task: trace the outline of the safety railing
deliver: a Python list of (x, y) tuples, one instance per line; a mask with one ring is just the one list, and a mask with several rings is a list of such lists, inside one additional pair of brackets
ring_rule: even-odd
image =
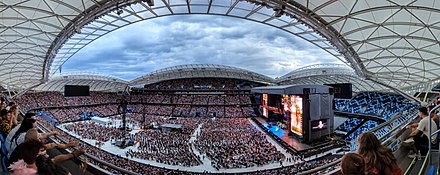
[(424, 174), (424, 173), (428, 166), (429, 168), (430, 166), (430, 162), (429, 162), (432, 156), (429, 154), (427, 154), (421, 167), (418, 173), (418, 175), (420, 175)]
[[(432, 132), (432, 126), (431, 128), (432, 120), (431, 118), (428, 123), (428, 128), (430, 129), (428, 129), (430, 137), (427, 139), (429, 139), (428, 148), (428, 154), (430, 155), (432, 152), (432, 136), (435, 136), (440, 130), (440, 129), (436, 131)], [(433, 112), (440, 108), (440, 105), (438, 105), (436, 106), (429, 111), (429, 113), (428, 117), (432, 117), (430, 116), (434, 113)], [(429, 166), (432, 165), (432, 156), (428, 156), (429, 158)], [(439, 145), (439, 150), (440, 148), (440, 143)], [(440, 160), (440, 157), (439, 158)]]

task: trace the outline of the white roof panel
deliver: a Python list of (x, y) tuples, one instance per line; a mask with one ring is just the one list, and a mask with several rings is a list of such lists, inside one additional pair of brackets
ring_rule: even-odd
[[(426, 82), (434, 81), (440, 79), (440, 69), (436, 69), (440, 52), (438, 39), (440, 35), (440, 2), (433, 0), (418, 1), (406, 0), (363, 0), (353, 1), (347, 0), (337, 1), (319, 0), (309, 1), (303, 0), (293, 1), (280, 5), (286, 1), (240, 0), (230, 0), (154, 1), (155, 5), (150, 7), (146, 2), (140, 1), (74, 0), (52, 1), (45, 0), (37, 1), (26, 1), (4, 0), (0, 2), (0, 66), (7, 68), (0, 70), (1, 84), (20, 89), (32, 88), (49, 80), (50, 76), (68, 59), (79, 50), (99, 37), (117, 29), (141, 20), (145, 20), (172, 14), (212, 14), (237, 17), (247, 19), (277, 27), (306, 40), (321, 48), (352, 67), (359, 76), (384, 82), (388, 85), (398, 88), (411, 87)], [(283, 8), (284, 16), (276, 18), (273, 8)], [(115, 9), (116, 5), (124, 10), (121, 15), (117, 15)], [(16, 65), (11, 70), (9, 64)]]

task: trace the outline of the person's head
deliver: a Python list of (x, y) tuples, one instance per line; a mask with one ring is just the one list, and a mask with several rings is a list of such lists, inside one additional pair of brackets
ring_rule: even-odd
[(6, 115), (6, 120), (8, 120), (8, 122), (11, 118), (13, 114), (13, 112), (9, 110)]
[(33, 129), (29, 129), (26, 134), (25, 139), (26, 140), (24, 141), (35, 140), (39, 141), (38, 132), (36, 128), (31, 128)]
[(360, 152), (364, 152), (374, 150), (381, 146), (381, 143), (375, 135), (374, 133), (370, 132), (365, 132), (361, 134), (358, 139), (358, 144), (359, 148), (358, 151)]
[(18, 115), (19, 114), (19, 110), (18, 105), (14, 105), (16, 104), (13, 105), (10, 107), (10, 111), (14, 112), (13, 113), (13, 115)]
[(426, 117), (427, 115), (428, 117), (428, 109), (425, 107), (420, 107), (418, 111), (418, 115), (422, 118)]
[(3, 119), (5, 119), (7, 115), (8, 111), (9, 110), (3, 109), (1, 110), (0, 111), (0, 117)]
[(365, 162), (363, 158), (363, 157), (358, 154), (354, 153), (347, 153), (342, 157), (341, 164), (341, 171), (343, 175), (361, 175), (365, 173)]
[(6, 107), (6, 102), (4, 98), (2, 97), (0, 100), (0, 109), (5, 109)]
[(15, 102), (11, 102), (13, 101), (9, 102), (8, 106), (12, 106), (15, 105)]
[(16, 132), (12, 138), (12, 140), (18, 139), (17, 138), (21, 135), (19, 134), (25, 133), (29, 130), (36, 127), (36, 123), (35, 125), (36, 120), (31, 118), (26, 118), (28, 119), (24, 119), (21, 124), (19, 128)]
[(51, 160), (43, 156), (38, 156), (36, 159), (36, 165), (38, 170), (37, 174), (40, 175), (69, 175), (70, 173), (69, 171), (62, 167), (53, 163)]
[(370, 132), (365, 132), (360, 135), (358, 141), (359, 141), (358, 146), (359, 144), (358, 152), (365, 160), (365, 164), (370, 167), (377, 169), (380, 173), (384, 173), (387, 168), (393, 169), (392, 168), (392, 164), (395, 164), (396, 160), (391, 150), (387, 147), (382, 145), (378, 138), (376, 137), (374, 133)]
[(20, 150), (22, 158), (27, 164), (31, 164), (35, 163), (35, 161), (38, 155), (42, 155), (45, 154), (46, 151), (42, 142), (35, 140), (30, 140), (25, 142), (24, 141), (23, 145)]
[(24, 120), (27, 119), (32, 119), (36, 120), (36, 114), (32, 112), (29, 112), (25, 114), (24, 119)]

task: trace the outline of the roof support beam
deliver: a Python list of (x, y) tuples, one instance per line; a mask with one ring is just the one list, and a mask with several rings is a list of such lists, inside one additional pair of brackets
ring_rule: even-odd
[(17, 97), (19, 97), (28, 91), (42, 84), (43, 84), (42, 80), (40, 83), (34, 85), (20, 91), (14, 95), (9, 98), (14, 99)]

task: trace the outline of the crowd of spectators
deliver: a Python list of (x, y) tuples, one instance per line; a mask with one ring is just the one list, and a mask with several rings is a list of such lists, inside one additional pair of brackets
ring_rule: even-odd
[[(231, 118), (242, 117), (244, 116), (240, 116), (238, 115), (243, 115), (242, 108), (240, 107), (231, 107), (227, 106), (229, 107), (225, 107), (225, 116), (223, 117), (227, 118)], [(245, 116), (248, 117), (250, 116)]]
[[(182, 124), (182, 127), (188, 130), (182, 133), (193, 133), (199, 123), (204, 123), (199, 137), (199, 141), (204, 141), (195, 145), (204, 146), (206, 150), (212, 152), (216, 149), (222, 153), (212, 154), (205, 154), (212, 160), (214, 164), (221, 168), (220, 165), (224, 168), (255, 166), (271, 163), (277, 163), (285, 157), (280, 153), (266, 140), (265, 135), (261, 133), (245, 119), (225, 119), (217, 118), (214, 120), (202, 118), (181, 118), (171, 119), (164, 117), (152, 115), (145, 116), (145, 123), (157, 122), (159, 125), (167, 123), (176, 124)], [(186, 141), (189, 137), (183, 134), (178, 136), (171, 133), (165, 137), (155, 136), (160, 131), (150, 130), (133, 136), (145, 150), (137, 150), (138, 154), (132, 149), (125, 155), (116, 155), (84, 142), (67, 134), (53, 126), (50, 123), (39, 118), (39, 122), (48, 128), (59, 133), (60, 137), (67, 141), (80, 141), (79, 147), (86, 149), (87, 153), (100, 159), (132, 172), (143, 174), (165, 174), (163, 173), (179, 174), (179, 171), (171, 170), (147, 165), (130, 160), (131, 156), (136, 157), (143, 158), (167, 164), (189, 166), (200, 165), (200, 157), (195, 156), (189, 148)], [(308, 170), (313, 168), (322, 166), (329, 162), (334, 161), (333, 157), (328, 157), (322, 159), (311, 161), (273, 170), (253, 172), (249, 174), (283, 174)], [(127, 119), (132, 123), (140, 123), (143, 119), (143, 114), (127, 114)], [(88, 161), (115, 174), (124, 174), (93, 160)], [(83, 128), (86, 126), (75, 125), (67, 125), (74, 128)], [(215, 159), (208, 156), (225, 157), (223, 162), (221, 158)], [(120, 116), (114, 116), (111, 120), (120, 119)], [(151, 155), (149, 157), (144, 154), (149, 151)], [(174, 150), (168, 150), (158, 151), (165, 148)], [(176, 155), (169, 158), (169, 153)], [(100, 126), (96, 130), (103, 130)], [(147, 133), (148, 137), (141, 135)], [(89, 134), (98, 132), (87, 132)], [(170, 144), (175, 146), (164, 146)], [(178, 160), (175, 156), (181, 157)], [(95, 130), (88, 128), (89, 131)]]
[(176, 94), (172, 95), (168, 94), (134, 94), (129, 96), (130, 102), (137, 103), (161, 104), (174, 104), (197, 105), (229, 105), (252, 104), (248, 95), (198, 95)]
[(190, 115), (191, 107), (187, 105), (188, 106), (176, 106), (174, 109), (174, 110), (173, 114), (182, 115)]
[[(79, 142), (79, 147), (83, 148), (90, 155), (96, 157), (96, 158), (114, 165), (123, 169), (141, 174), (146, 174), (146, 172), (153, 174), (162, 174), (166, 172), (175, 172), (173, 171), (158, 167), (151, 166), (131, 160), (126, 157), (123, 157), (123, 155), (116, 155), (101, 149), (93, 145), (91, 145), (79, 139), (68, 134), (54, 126), (52, 124), (41, 118), (38, 118), (38, 122), (50, 130), (53, 130), (59, 133), (57, 137), (64, 141), (68, 142), (71, 141), (75, 141)], [(96, 161), (92, 159), (87, 160), (92, 164), (97, 165), (102, 168), (114, 174), (125, 174), (123, 173)]]
[(224, 117), (224, 108), (225, 110), (224, 106), (209, 106), (208, 109), (208, 115), (215, 117)]
[[(182, 116), (229, 117), (248, 117), (253, 115), (253, 110), (243, 109), (237, 105), (250, 105), (250, 97), (247, 95), (187, 95), (177, 94), (173, 95), (157, 94), (138, 94), (125, 97), (130, 103), (129, 108), (129, 112), (144, 113), (155, 115), (161, 115), (168, 116), (172, 114)], [(37, 109), (44, 112), (48, 115), (54, 118), (55, 122), (62, 123), (80, 120), (83, 113), (89, 113), (98, 116), (109, 116), (118, 113), (119, 98), (124, 98), (114, 93), (91, 92), (90, 97), (65, 97), (59, 92), (35, 92), (27, 93), (20, 97), (18, 101), (25, 104), (24, 111), (32, 109)]]
[(142, 159), (154, 161), (161, 163), (172, 165), (189, 166), (196, 166), (202, 164), (200, 158), (195, 155), (189, 144), (190, 135), (185, 133), (175, 132), (162, 132), (159, 130), (147, 130), (139, 132), (134, 135), (134, 139), (139, 142), (139, 146), (135, 149), (131, 149), (126, 152), (127, 157), (136, 157)]
[(219, 78), (211, 79), (213, 78), (192, 78), (190, 79), (182, 79), (163, 81), (158, 83), (150, 84), (144, 86), (145, 89), (154, 90), (188, 90), (201, 89), (222, 90), (239, 90), (241, 84), (251, 84), (250, 82), (242, 80)]
[(277, 150), (267, 139), (265, 135), (259, 131), (250, 123), (248, 119), (242, 118), (234, 118), (230, 119), (220, 118), (211, 119), (206, 122), (201, 129), (201, 132), (198, 139), (195, 144), (197, 149), (211, 159), (213, 167), (218, 169), (241, 168), (253, 167), (273, 163), (278, 163), (284, 159), (284, 155)]
[(107, 125), (107, 126), (103, 125), (93, 122), (86, 121), (84, 122), (77, 122), (70, 124), (64, 125), (64, 128), (68, 130), (70, 132), (72, 132), (78, 135), (83, 139), (89, 139), (96, 140), (101, 142), (105, 142), (111, 140), (118, 140), (125, 137), (123, 130), (118, 129), (116, 126), (111, 126)]
[[(229, 118), (242, 117), (250, 117), (255, 115), (252, 107), (248, 107), (232, 106), (205, 106), (175, 105), (177, 106), (169, 105), (158, 105), (138, 104), (128, 105), (129, 111), (136, 113), (145, 113), (151, 115), (162, 115), (167, 116), (171, 115), (191, 117), (200, 117), (198, 116), (207, 117), (225, 117)], [(104, 116), (109, 116), (107, 115), (101, 115)]]
[[(127, 157), (123, 155), (116, 155), (103, 150), (95, 146), (85, 143), (78, 139), (73, 137), (54, 127), (45, 121), (40, 119), (39, 118), (39, 122), (47, 127), (57, 131), (62, 134), (58, 135), (63, 138), (63, 140), (79, 141), (81, 147), (88, 151), (87, 153), (100, 159), (101, 160), (108, 162), (114, 165), (130, 171), (142, 174), (163, 174), (167, 173), (172, 174), (181, 174), (182, 172), (177, 171), (173, 170), (165, 169), (161, 167), (150, 166), (145, 164), (130, 160), (131, 156)], [(273, 170), (266, 170), (249, 173), (247, 174), (259, 174), (263, 175), (270, 174), (296, 174), (293, 172), (298, 172), (308, 170), (325, 165), (336, 160), (336, 157), (327, 157), (319, 159), (305, 162)], [(112, 173), (117, 174), (123, 174), (123, 173), (91, 159), (89, 159), (89, 162), (98, 166)], [(149, 116), (150, 121), (159, 121), (163, 118), (154, 116)], [(197, 173), (184, 173), (187, 174), (199, 174)]]
[[(131, 140), (133, 140), (140, 144), (134, 149), (127, 151), (125, 157), (136, 157), (142, 159), (149, 160), (171, 165), (190, 166), (196, 166), (201, 164), (200, 158), (197, 157), (193, 152), (189, 144), (189, 140), (197, 125), (206, 119), (200, 118), (178, 118), (171, 120), (157, 116), (145, 116), (145, 123), (151, 123), (155, 122), (159, 125), (166, 124), (182, 124), (182, 132), (163, 132), (159, 130), (147, 129), (128, 136)], [(105, 125), (92, 122), (78, 122), (63, 126), (69, 131), (78, 135), (83, 139), (90, 139), (102, 142), (119, 140), (126, 137), (123, 131), (117, 128), (117, 126)], [(129, 114), (127, 117), (129, 124), (140, 125), (143, 116), (139, 114)], [(111, 117), (111, 121), (120, 120), (120, 116)]]
[(81, 116), (84, 116), (84, 114), (93, 114), (97, 116), (103, 117), (117, 114), (117, 105), (101, 105), (97, 106), (92, 106), (70, 107), (56, 108), (44, 110), (40, 111), (43, 112), (48, 115), (55, 120), (56, 123), (63, 123), (75, 121), (82, 120)]
[[(234, 106), (242, 104), (251, 104), (250, 99), (247, 95), (235, 96), (222, 96), (214, 95), (210, 96), (192, 95), (135, 95), (130, 98), (145, 103), (156, 103), (160, 105), (144, 104), (136, 104), (130, 105), (134, 112), (145, 112), (149, 114), (145, 118), (145, 123), (172, 124), (182, 124), (183, 131), (165, 133), (158, 130), (145, 130), (129, 136), (139, 142), (137, 149), (131, 149), (124, 155), (115, 155), (83, 142), (79, 146), (84, 148), (92, 155), (125, 169), (143, 174), (147, 172), (155, 174), (174, 171), (157, 167), (149, 166), (129, 160), (130, 156), (171, 165), (190, 166), (196, 166), (202, 164), (201, 157), (195, 156), (189, 142), (191, 135), (200, 123), (204, 123), (194, 146), (212, 160), (212, 166), (218, 169), (241, 168), (258, 166), (283, 161), (284, 157), (272, 144), (268, 142), (265, 135), (260, 132), (245, 118), (235, 118), (240, 115), (246, 117), (253, 114), (251, 107)], [(22, 96), (18, 100), (25, 110), (53, 106), (76, 106), (45, 110), (61, 123), (79, 120), (80, 114), (87, 112), (94, 112), (103, 116), (116, 114), (117, 105), (107, 103), (117, 103), (118, 96), (116, 94), (92, 92), (90, 97), (63, 97), (59, 92), (43, 92), (39, 93), (29, 93)], [(379, 93), (362, 93), (357, 97), (351, 100), (337, 101), (335, 108), (347, 112), (374, 115), (388, 119), (396, 113), (413, 109), (414, 105), (405, 101), (402, 97)], [(67, 130), (75, 133), (83, 138), (105, 141), (117, 139), (123, 137), (117, 128), (89, 122), (78, 122), (65, 126)], [(258, 172), (255, 174), (293, 174), (321, 166), (335, 161), (338, 157), (326, 156), (326, 157), (274, 170)], [(205, 115), (211, 115), (216, 114), (217, 118), (213, 119), (199, 118), (179, 118), (171, 120), (156, 115), (168, 116), (177, 111), (192, 115), (198, 113)], [(54, 124), (38, 118), (39, 122), (56, 132), (67, 141), (80, 141), (71, 136), (52, 126)], [(368, 122), (346, 138), (356, 140), (362, 132), (367, 131), (377, 126), (377, 122)], [(131, 113), (126, 115), (132, 125), (139, 125), (144, 119), (144, 114)], [(349, 131), (351, 127), (361, 122), (349, 119), (339, 130)], [(2, 114), (1, 122), (5, 121), (13, 127), (14, 123), (10, 122), (11, 116)], [(168, 85), (169, 90), (178, 87), (185, 89), (190, 86), (182, 85)], [(110, 171), (121, 174), (97, 162), (91, 161)], [(81, 106), (91, 104), (107, 104), (96, 106)], [(208, 85), (200, 85), (200, 87), (211, 87)], [(213, 105), (211, 106), (196, 106), (198, 105)], [(393, 126), (384, 128), (389, 130)], [(0, 108), (5, 108), (1, 103)], [(118, 116), (112, 119), (120, 119)]]
[(19, 104), (23, 104), (23, 110), (26, 111), (37, 108), (49, 107), (70, 106), (75, 106), (88, 105), (97, 104), (116, 103), (121, 97), (115, 93), (95, 92), (90, 92), (90, 96), (80, 97), (64, 97), (60, 92), (51, 91), (47, 92), (33, 92), (27, 93), (17, 98), (16, 101)]

